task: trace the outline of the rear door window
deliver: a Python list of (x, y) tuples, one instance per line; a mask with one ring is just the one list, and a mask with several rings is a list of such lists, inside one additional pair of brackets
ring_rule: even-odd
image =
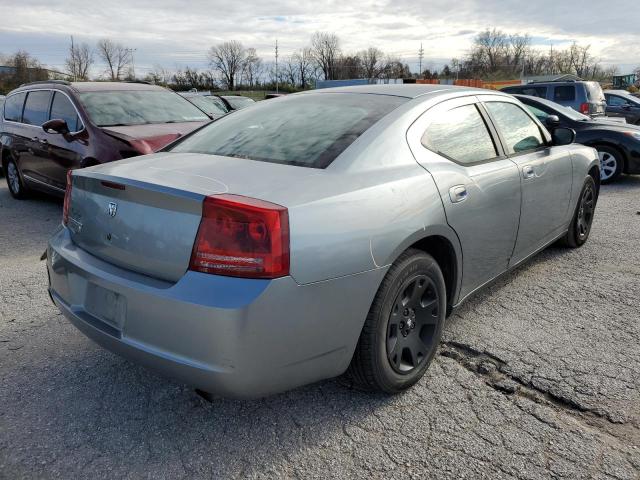
[(529, 115), (521, 108), (517, 105), (505, 102), (486, 102), (486, 106), (498, 128), (501, 132), (506, 144), (505, 147), (508, 154), (516, 154), (535, 150), (546, 145), (539, 127)]
[(574, 101), (576, 98), (575, 86), (571, 85), (566, 86), (556, 86), (554, 90), (554, 101), (561, 102)]
[(70, 132), (76, 132), (82, 130), (83, 126), (71, 101), (61, 92), (55, 92), (51, 108), (50, 119), (60, 119), (65, 120)]
[(49, 114), (49, 109), (51, 97), (51, 91), (41, 90), (39, 91), (32, 91), (28, 93), (23, 112), (23, 122), (31, 125), (40, 126), (48, 120)]
[(421, 140), (422, 145), (434, 152), (444, 156), (458, 163), (470, 165), (492, 159), (497, 157), (497, 151), (484, 121), (475, 105), (465, 105), (450, 110), (431, 123), (427, 128)]
[(22, 122), (22, 114), (26, 93), (17, 93), (6, 98), (4, 106), (4, 119), (9, 121), (18, 122)]

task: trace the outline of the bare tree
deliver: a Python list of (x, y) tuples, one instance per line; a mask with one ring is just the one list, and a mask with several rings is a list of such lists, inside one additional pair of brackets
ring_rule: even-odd
[(169, 82), (171, 78), (171, 73), (161, 65), (155, 64), (153, 68), (147, 75), (144, 80), (148, 81), (154, 84), (166, 86)]
[(237, 76), (241, 73), (244, 65), (247, 53), (241, 42), (232, 40), (210, 48), (208, 55), (210, 63), (213, 69), (220, 73), (229, 90), (234, 90)]
[(296, 76), (302, 89), (306, 88), (309, 84), (314, 74), (315, 68), (313, 64), (313, 57), (312, 48), (306, 47), (296, 52), (292, 55), (291, 59), (295, 66), (298, 74)]
[(340, 56), (340, 42), (338, 36), (332, 33), (321, 32), (317, 32), (313, 34), (311, 41), (312, 55), (318, 67), (323, 73), (325, 80), (331, 80), (335, 78), (336, 71), (336, 63)]
[(262, 72), (263, 66), (262, 59), (257, 54), (255, 47), (246, 49), (244, 61), (242, 67), (242, 73), (245, 82), (251, 89), (256, 84)]
[(72, 37), (69, 49), (69, 56), (66, 58), (65, 63), (66, 70), (73, 79), (75, 81), (84, 81), (88, 80), (89, 74), (89, 69), (94, 62), (93, 53), (87, 43), (83, 43), (79, 45), (74, 44)]
[(375, 47), (369, 47), (368, 49), (360, 51), (358, 54), (365, 78), (372, 79), (378, 77), (381, 71), (384, 54), (381, 50)]
[(123, 46), (122, 44), (112, 42), (110, 39), (102, 39), (97, 44), (97, 53), (100, 58), (107, 66), (106, 72), (110, 77), (112, 81), (120, 81), (128, 71), (131, 65), (131, 54), (132, 50)]

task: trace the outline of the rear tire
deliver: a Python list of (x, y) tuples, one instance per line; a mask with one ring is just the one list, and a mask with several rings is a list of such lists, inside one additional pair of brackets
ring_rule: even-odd
[(19, 199), (27, 198), (29, 194), (29, 190), (24, 184), (22, 177), (16, 164), (13, 159), (9, 159), (5, 164), (4, 173), (10, 193), (14, 198)]
[(614, 148), (601, 145), (595, 146), (600, 160), (600, 171), (601, 183), (604, 184), (610, 183), (616, 180), (622, 173), (624, 165), (624, 160), (620, 151)]
[(591, 176), (588, 176), (584, 182), (571, 223), (567, 232), (561, 241), (564, 246), (571, 248), (577, 248), (582, 246), (588, 239), (591, 228), (597, 200), (597, 192), (595, 182)]
[(433, 257), (419, 250), (409, 249), (400, 256), (388, 271), (375, 297), (362, 331), (348, 371), (356, 386), (364, 389), (392, 393), (400, 392), (414, 385), (424, 374), (436, 353), (442, 333), (446, 312), (446, 288), (442, 272)]

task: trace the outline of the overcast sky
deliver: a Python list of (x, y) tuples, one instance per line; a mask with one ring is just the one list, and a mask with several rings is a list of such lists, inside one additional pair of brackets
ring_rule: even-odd
[[(71, 34), (77, 42), (94, 43), (101, 38), (108, 37), (135, 49), (135, 65), (139, 77), (157, 63), (173, 70), (188, 65), (199, 68), (206, 67), (206, 52), (211, 45), (230, 39), (240, 40), (246, 47), (255, 47), (266, 62), (273, 61), (273, 47), (277, 37), (281, 54), (285, 56), (308, 44), (313, 31), (335, 32), (341, 39), (343, 50), (352, 52), (372, 45), (401, 58), (417, 72), (417, 53), (422, 41), (425, 57), (423, 64), (439, 68), (452, 58), (463, 56), (476, 34), (484, 29), (495, 27), (511, 33), (529, 33), (536, 48), (563, 47), (574, 41), (592, 47), (592, 51), (604, 65), (618, 65), (624, 73), (640, 65), (640, 2), (630, 0), (616, 4), (593, 0), (345, 0), (338, 1), (278, 0), (211, 1), (145, 0), (136, 1), (108, 0), (99, 2), (83, 0), (0, 0), (0, 54), (10, 54), (21, 48), (29, 51), (43, 63), (58, 69), (63, 68)], [(104, 67), (96, 64), (94, 73), (100, 73)]]

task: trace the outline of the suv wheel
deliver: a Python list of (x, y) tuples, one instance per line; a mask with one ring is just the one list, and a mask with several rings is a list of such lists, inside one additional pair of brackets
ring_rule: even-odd
[(623, 160), (620, 152), (613, 148), (605, 146), (595, 146), (600, 160), (600, 171), (601, 183), (605, 184), (613, 181), (622, 173), (623, 165)]
[(400, 392), (412, 386), (424, 375), (438, 348), (446, 313), (446, 290), (443, 275), (436, 261), (429, 255), (419, 250), (410, 249), (403, 253), (391, 267), (380, 286), (366, 320), (348, 372), (355, 384), (362, 388), (390, 393)]
[(28, 197), (28, 190), (25, 186), (22, 180), (20, 173), (16, 164), (11, 158), (6, 164), (5, 169), (5, 175), (8, 187), (11, 194), (14, 198), (18, 199), (22, 199)]

